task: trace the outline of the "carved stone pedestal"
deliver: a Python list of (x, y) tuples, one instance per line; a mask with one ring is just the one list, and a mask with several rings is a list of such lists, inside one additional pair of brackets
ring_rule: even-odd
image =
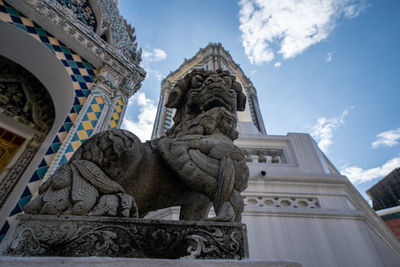
[(26, 256), (30, 257), (39, 256), (86, 257), (90, 256), (136, 258), (195, 259), (239, 259), (248, 258), (247, 232), (245, 224), (231, 223), (148, 220), (128, 218), (102, 217), (92, 216), (63, 216), (41, 215), (19, 215), (0, 246), (0, 251), (3, 256)]
[(52, 267), (56, 266), (69, 267), (110, 267), (127, 267), (125, 266), (134, 267), (302, 267), (303, 265), (299, 263), (291, 261), (275, 260), (266, 260), (260, 261), (247, 259), (238, 261), (234, 260), (193, 260), (185, 259), (181, 260), (161, 259), (150, 259), (128, 258), (93, 257), (14, 257), (7, 256), (3, 257), (0, 257), (0, 267)]

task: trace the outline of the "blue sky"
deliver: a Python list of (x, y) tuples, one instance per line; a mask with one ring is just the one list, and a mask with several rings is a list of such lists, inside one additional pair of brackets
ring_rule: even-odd
[(181, 65), (185, 58), (191, 58), (201, 47), (205, 47), (209, 42), (220, 42), (231, 54), (234, 61), (239, 64), (256, 87), (262, 114), (268, 134), (285, 135), (289, 132), (309, 132), (336, 167), (351, 180), (363, 196), (367, 198), (365, 191), (393, 169), (400, 166), (400, 54), (399, 50), (400, 36), (400, 1), (392, 0), (285, 0), (245, 0), (239, 1), (225, 0), (211, 1), (205, 0), (153, 1), (119, 0), (120, 13), (136, 28), (138, 44), (143, 50), (143, 60), (142, 65), (147, 72), (147, 76), (139, 92), (132, 97), (122, 126), (131, 130), (143, 140), (150, 138), (162, 79)]

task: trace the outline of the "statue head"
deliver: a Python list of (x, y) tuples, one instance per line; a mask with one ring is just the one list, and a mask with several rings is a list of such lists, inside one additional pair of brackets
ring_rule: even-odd
[(224, 114), (222, 121), (227, 122), (226, 118), (231, 117), (228, 121), (233, 120), (234, 124), (231, 128), (236, 129), (236, 112), (245, 110), (246, 97), (243, 93), (240, 83), (236, 82), (236, 77), (232, 75), (227, 71), (218, 70), (216, 71), (207, 71), (202, 69), (198, 70), (194, 70), (187, 74), (180, 80), (176, 84), (171, 91), (169, 95), (166, 107), (171, 108), (177, 108), (174, 118), (174, 125), (168, 133), (182, 130), (181, 124), (188, 120), (194, 120), (198, 115), (206, 113), (212, 113), (211, 110), (217, 111)]
[(183, 105), (187, 105), (191, 111), (196, 113), (209, 110), (214, 107), (223, 107), (232, 113), (236, 113), (236, 111), (242, 111), (245, 109), (246, 97), (242, 92), (242, 88), (240, 84), (234, 80), (237, 78), (226, 71), (219, 70), (215, 71), (206, 71), (203, 69), (198, 70), (194, 70), (184, 76), (184, 78), (178, 81), (170, 93), (166, 107), (179, 109)]

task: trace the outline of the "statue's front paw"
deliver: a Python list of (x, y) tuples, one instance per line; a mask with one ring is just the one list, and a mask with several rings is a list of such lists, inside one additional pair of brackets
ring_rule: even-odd
[(95, 216), (109, 216), (132, 217), (138, 217), (138, 213), (136, 204), (132, 196), (124, 193), (120, 193), (112, 195), (102, 195), (99, 199), (97, 203), (92, 210), (91, 214)]
[(42, 197), (39, 195), (35, 197), (32, 200), (26, 204), (24, 208), (24, 212), (28, 214), (36, 214), (40, 213), (40, 211), (42, 207), (43, 203), (42, 201)]
[(117, 216), (117, 213), (119, 204), (119, 200), (117, 196), (115, 195), (102, 195), (99, 200), (95, 207), (91, 210), (92, 215), (99, 216), (105, 215), (106, 216)]
[(121, 210), (120, 215), (123, 217), (131, 217), (138, 218), (138, 211), (136, 203), (133, 197), (127, 194), (123, 193), (119, 193), (117, 194), (120, 199)]

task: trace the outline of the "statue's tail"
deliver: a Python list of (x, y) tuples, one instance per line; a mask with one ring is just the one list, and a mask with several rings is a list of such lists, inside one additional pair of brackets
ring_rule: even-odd
[(218, 188), (215, 200), (214, 201), (214, 208), (218, 218), (219, 214), (223, 213), (223, 207), (226, 202), (227, 204), (232, 195), (234, 182), (235, 178), (235, 170), (233, 162), (229, 157), (224, 157), (221, 161), (219, 171), (218, 184)]

